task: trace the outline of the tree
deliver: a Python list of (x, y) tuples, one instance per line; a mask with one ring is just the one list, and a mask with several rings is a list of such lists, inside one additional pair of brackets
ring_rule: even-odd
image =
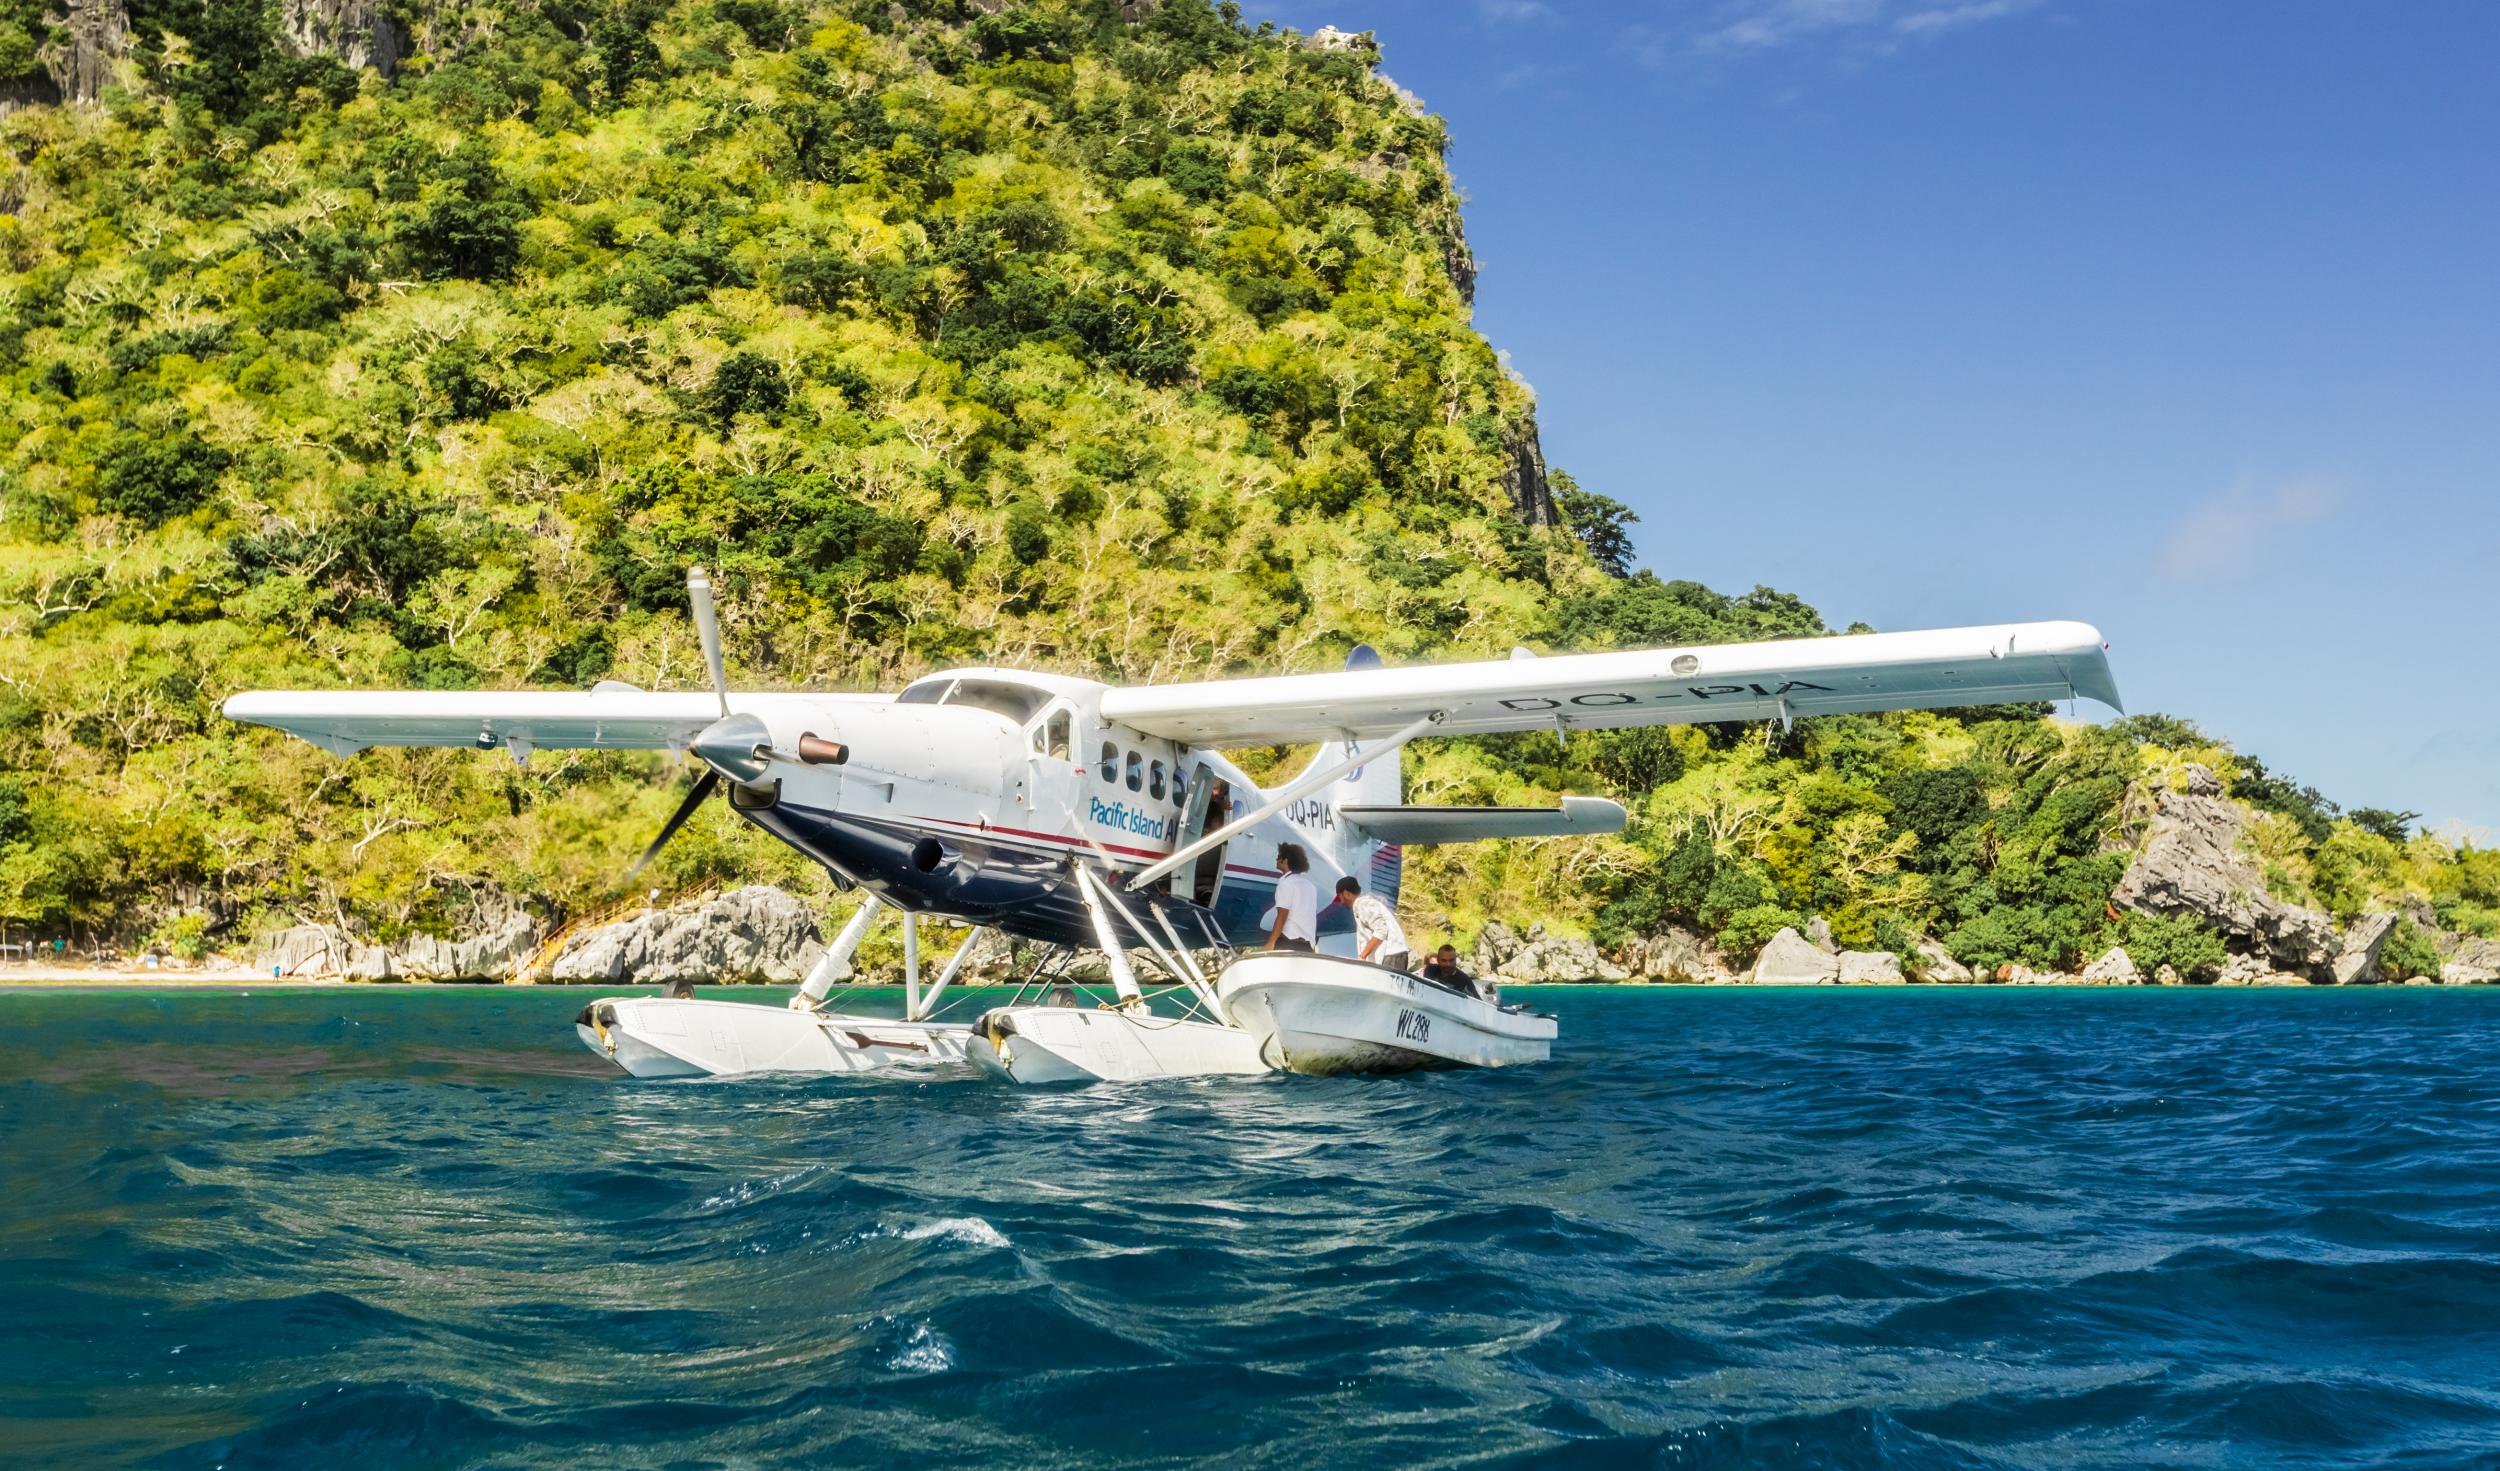
[(2399, 845), (2407, 840), (2414, 825), (2423, 815), (2415, 811), (2402, 811), (2373, 807), (2349, 809), (2344, 816), (2364, 831)]
[(2421, 977), (2438, 980), (2442, 973), (2442, 958), (2433, 940), (2408, 919), (2400, 919), (2382, 947), (2379, 964), (2379, 974), (2390, 981)]
[(1549, 472), (1548, 484), (1565, 523), (1581, 541), (1594, 561), (1617, 579), (1630, 576), (1633, 551), (1628, 527), (1640, 518), (1621, 502), (1582, 487), (1566, 472)]

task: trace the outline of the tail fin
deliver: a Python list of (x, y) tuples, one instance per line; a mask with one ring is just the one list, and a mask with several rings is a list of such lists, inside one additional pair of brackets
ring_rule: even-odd
[[(1340, 819), (1329, 826), (1328, 855), (1319, 866), (1337, 874), (1350, 874), (1363, 882), (1366, 890), (1396, 905), (1402, 880), (1402, 854), (1399, 846), (1379, 842), (1352, 822)], [(1332, 811), (1350, 807), (1398, 805), (1403, 799), (1402, 749), (1392, 749), (1361, 765), (1314, 796)], [(1324, 744), (1314, 758), (1314, 765), (1333, 764), (1364, 749), (1361, 743), (1334, 741)], [(1369, 645), (1358, 645), (1348, 654), (1347, 669), (1354, 670), (1383, 667), (1381, 658)]]
[[(1330, 806), (1395, 805), (1402, 801), (1402, 751), (1393, 750), (1377, 761), (1367, 762), (1336, 782), (1323, 794)], [(1380, 655), (1368, 644), (1357, 644), (1349, 653), (1345, 667), (1350, 671), (1384, 667)], [(1330, 742), (1316, 755), (1314, 764), (1332, 763), (1363, 749), (1361, 743)]]

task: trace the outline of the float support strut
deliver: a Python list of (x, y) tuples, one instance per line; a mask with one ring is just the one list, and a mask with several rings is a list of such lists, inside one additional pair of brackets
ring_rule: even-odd
[(850, 963), (883, 902), (873, 894), (864, 896), (860, 906), (802, 983), (800, 993), (792, 998), (791, 1009), (813, 1010), (820, 1004), (833, 986), (853, 973)]

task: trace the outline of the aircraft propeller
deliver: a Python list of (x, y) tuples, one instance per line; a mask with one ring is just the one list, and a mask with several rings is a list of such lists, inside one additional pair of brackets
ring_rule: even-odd
[(626, 873), (630, 883), (718, 788), (723, 777), (748, 785), (765, 782), (772, 761), (791, 762), (838, 769), (850, 759), (845, 744), (810, 734), (799, 737), (795, 751), (776, 750), (768, 722), (752, 712), (732, 713), (712, 588), (704, 568), (691, 568), (688, 575), (688, 596), (706, 667), (723, 714), (694, 735), (688, 747), (707, 767), (649, 846)]
[(625, 880), (630, 883), (653, 861), (665, 845), (717, 788), (720, 779), (718, 771), (707, 770), (698, 779), (658, 834), (626, 873)]
[(691, 612), (714, 691), (720, 702), (723, 717), (697, 734), (690, 745), (707, 767), (656, 836), (624, 876), (628, 883), (635, 879), (718, 788), (724, 769), (743, 780), (760, 778), (765, 763), (758, 753), (770, 737), (762, 721), (753, 715), (737, 716), (730, 713), (723, 655), (711, 584), (704, 569), (698, 566), (689, 570), (687, 582)]

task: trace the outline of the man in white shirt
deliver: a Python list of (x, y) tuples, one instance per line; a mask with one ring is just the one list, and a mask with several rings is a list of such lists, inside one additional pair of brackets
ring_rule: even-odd
[(1402, 972), (1407, 971), (1411, 963), (1408, 941), (1392, 909), (1381, 899), (1363, 894), (1359, 881), (1349, 876), (1339, 880), (1335, 889), (1335, 902), (1347, 906), (1352, 912), (1358, 948), (1358, 958)]
[(1308, 877), (1309, 858), (1299, 843), (1280, 843), (1276, 856), (1282, 873), (1276, 888), (1268, 949), (1310, 952), (1315, 950), (1318, 905), (1316, 884)]

